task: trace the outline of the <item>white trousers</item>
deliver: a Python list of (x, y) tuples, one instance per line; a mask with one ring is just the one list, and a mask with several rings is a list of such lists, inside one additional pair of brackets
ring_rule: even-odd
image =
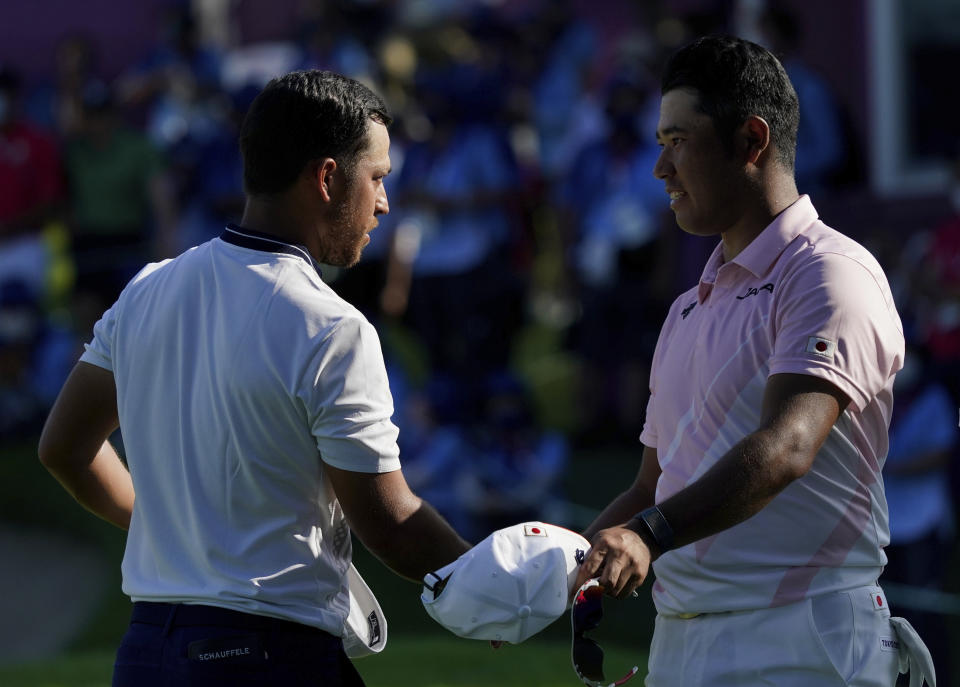
[(911, 672), (911, 687), (921, 685), (923, 675), (931, 687), (936, 685), (929, 653), (906, 620), (891, 617), (883, 591), (878, 585), (824, 595), (777, 608), (699, 615), (691, 618), (657, 615), (649, 660), (646, 687), (894, 687), (899, 672)]

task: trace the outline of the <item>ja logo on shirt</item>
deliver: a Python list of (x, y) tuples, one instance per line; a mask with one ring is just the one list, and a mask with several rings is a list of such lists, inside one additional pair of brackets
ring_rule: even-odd
[(758, 295), (762, 291), (769, 291), (772, 295), (774, 288), (774, 283), (768, 283), (758, 288), (753, 287), (749, 288), (745, 294), (741, 296), (736, 296), (737, 300), (742, 300), (752, 296)]

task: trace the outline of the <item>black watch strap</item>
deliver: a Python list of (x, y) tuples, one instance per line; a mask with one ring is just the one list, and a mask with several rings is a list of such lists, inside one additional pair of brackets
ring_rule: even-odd
[(674, 542), (674, 534), (672, 529), (660, 510), (657, 506), (653, 506), (635, 514), (632, 518), (638, 520), (654, 541), (659, 549), (661, 554), (666, 552), (673, 548)]

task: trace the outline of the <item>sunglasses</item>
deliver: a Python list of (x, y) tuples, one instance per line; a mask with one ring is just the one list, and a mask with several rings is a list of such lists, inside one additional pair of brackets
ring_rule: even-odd
[(611, 682), (606, 680), (603, 670), (603, 661), (604, 653), (601, 647), (593, 640), (584, 636), (585, 633), (598, 627), (603, 615), (602, 602), (604, 589), (596, 579), (591, 579), (581, 586), (575, 595), (571, 611), (572, 637), (572, 660), (574, 669), (582, 682), (591, 687), (617, 687), (627, 682), (638, 672), (638, 666), (634, 666), (628, 673), (618, 680)]

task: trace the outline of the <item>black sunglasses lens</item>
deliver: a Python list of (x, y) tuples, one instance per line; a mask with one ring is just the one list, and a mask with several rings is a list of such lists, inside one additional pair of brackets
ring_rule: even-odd
[(572, 653), (573, 662), (578, 675), (593, 681), (604, 682), (603, 663), (604, 652), (598, 644), (589, 638), (575, 635), (573, 642)]
[(579, 592), (574, 602), (572, 613), (573, 629), (575, 633), (582, 633), (597, 628), (603, 616), (602, 599), (603, 592), (601, 588), (595, 586)]

